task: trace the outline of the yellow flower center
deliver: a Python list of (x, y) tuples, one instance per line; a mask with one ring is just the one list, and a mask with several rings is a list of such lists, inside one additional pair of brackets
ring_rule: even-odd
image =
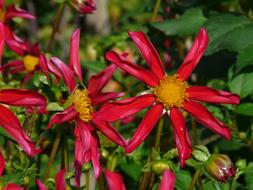
[(30, 72), (34, 71), (36, 67), (39, 63), (39, 61), (38, 57), (36, 57), (32, 55), (27, 54), (29, 55), (24, 56), (23, 63), (24, 61), (24, 66), (27, 71)]
[(2, 10), (0, 10), (0, 22), (4, 22), (5, 18), (5, 12)]
[(155, 94), (156, 98), (157, 101), (163, 104), (163, 106), (167, 109), (169, 109), (173, 107), (179, 107), (179, 108), (183, 106), (183, 102), (188, 98), (188, 93), (187, 95), (186, 91), (189, 86), (187, 82), (180, 79), (177, 75), (173, 75), (171, 76), (167, 76), (163, 79), (161, 80), (159, 85), (157, 87), (153, 88), (153, 93)]
[(94, 110), (94, 109), (91, 104), (91, 99), (88, 95), (88, 91), (85, 89), (82, 90), (78, 89), (76, 90), (75, 90), (72, 96), (75, 109), (79, 114), (79, 117), (85, 122), (89, 122), (91, 120), (92, 114)]

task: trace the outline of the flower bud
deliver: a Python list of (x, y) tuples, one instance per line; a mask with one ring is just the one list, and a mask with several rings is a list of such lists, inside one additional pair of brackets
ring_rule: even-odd
[(94, 10), (96, 10), (96, 7), (93, 1), (94, 0), (71, 0), (70, 3), (71, 6), (81, 14), (89, 14), (93, 13)]
[(223, 154), (213, 154), (213, 155), (209, 157), (207, 161), (205, 163), (205, 169), (208, 173), (211, 176), (218, 181), (222, 182), (226, 182), (228, 176), (229, 177), (234, 177), (235, 175), (235, 169), (234, 165), (228, 156)]
[(160, 175), (161, 174), (165, 171), (163, 170), (174, 170), (175, 168), (174, 164), (173, 163), (173, 162), (163, 159), (159, 159), (161, 160), (158, 160), (152, 163), (151, 167), (151, 171), (155, 173)]

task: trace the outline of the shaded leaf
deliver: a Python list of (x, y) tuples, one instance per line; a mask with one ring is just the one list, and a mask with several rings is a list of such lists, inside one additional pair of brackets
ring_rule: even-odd
[(239, 105), (238, 105), (235, 110), (236, 112), (236, 113), (247, 116), (253, 116), (253, 103), (243, 103)]

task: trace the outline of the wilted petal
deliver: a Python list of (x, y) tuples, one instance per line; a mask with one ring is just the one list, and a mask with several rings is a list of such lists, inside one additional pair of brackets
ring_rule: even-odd
[(126, 190), (125, 184), (124, 184), (122, 176), (118, 173), (116, 172), (112, 172), (108, 170), (106, 170), (105, 173), (106, 180), (108, 184), (110, 190)]
[[(84, 14), (89, 14), (94, 13), (92, 12), (96, 10), (95, 2), (94, 4), (93, 0), (84, 0), (84, 2), (79, 2), (78, 9), (77, 9), (79, 13)], [(73, 0), (77, 2), (79, 1), (77, 0)]]
[(75, 88), (76, 84), (75, 81), (74, 72), (65, 64), (58, 58), (56, 57), (52, 57), (51, 60), (56, 66), (59, 70), (70, 92), (72, 92)]
[(61, 169), (63, 170), (60, 170), (57, 174), (55, 179), (56, 183), (56, 190), (66, 190), (65, 175), (66, 169)]
[(123, 96), (125, 94), (122, 92), (108, 92), (106, 93), (101, 93), (94, 98), (92, 98), (92, 104), (95, 105), (103, 104), (109, 101)]
[(23, 190), (25, 189), (15, 184), (9, 184), (5, 187), (4, 188), (3, 190)]
[(28, 136), (27, 136), (22, 128), (20, 123), (17, 117), (9, 110), (3, 106), (0, 105), (0, 125), (8, 134), (10, 136), (15, 140), (30, 157), (32, 157), (36, 154), (40, 153), (40, 149), (35, 149), (35, 147), (33, 143)]
[(1, 152), (0, 150), (0, 176), (2, 176), (3, 171), (5, 167), (5, 161)]
[(130, 153), (136, 149), (145, 139), (150, 133), (155, 126), (158, 121), (162, 115), (163, 111), (163, 106), (160, 104), (155, 104), (146, 114), (134, 134), (131, 138), (125, 150), (128, 153)]
[(188, 87), (187, 91), (189, 98), (194, 99), (200, 101), (212, 103), (231, 104), (239, 104), (240, 102), (240, 98), (237, 94), (233, 94), (225, 91), (216, 90), (212, 88), (203, 86), (193, 86), (189, 88)]
[(48, 190), (44, 184), (38, 179), (36, 179), (36, 185), (38, 186), (39, 190)]
[(93, 116), (96, 120), (113, 121), (114, 121), (125, 118), (136, 113), (153, 104), (155, 100), (155, 97), (151, 94), (144, 94), (146, 95), (141, 95), (136, 97), (130, 98), (127, 99), (114, 102), (110, 102), (105, 104), (101, 107), (99, 111), (93, 114)]
[(116, 129), (113, 126), (112, 127), (110, 123), (104, 121), (93, 119), (93, 122), (100, 131), (107, 137), (115, 143), (123, 147), (125, 147), (125, 141), (124, 139)]
[(149, 70), (143, 68), (129, 61), (125, 56), (117, 54), (117, 53), (113, 51), (110, 51), (105, 54), (106, 60), (107, 60), (115, 64), (119, 67), (133, 76), (139, 80), (144, 82), (148, 85), (152, 87), (157, 86), (159, 83), (159, 79)]
[(2, 62), (2, 57), (3, 51), (5, 40), (5, 31), (4, 26), (2, 22), (0, 22), (0, 34), (1, 32), (0, 39), (0, 67)]
[(185, 160), (189, 158), (192, 150), (190, 141), (184, 117), (181, 112), (176, 108), (172, 108), (170, 111), (170, 116), (172, 124), (174, 136), (176, 143), (176, 144), (178, 151), (180, 162), (180, 166), (183, 167), (185, 166)]
[(199, 33), (194, 42), (190, 50), (184, 60), (182, 64), (179, 68), (177, 72), (177, 73), (183, 80), (187, 80), (190, 75), (197, 65), (199, 61), (204, 53), (208, 45), (208, 36), (207, 31), (203, 28), (202, 28)]
[(189, 100), (184, 103), (184, 109), (188, 112), (199, 122), (215, 132), (216, 133), (222, 136), (227, 139), (230, 139), (230, 133), (228, 127), (216, 118), (203, 106), (195, 101)]
[(93, 76), (89, 79), (88, 84), (88, 89), (89, 93), (92, 98), (95, 98), (96, 96), (102, 89), (112, 77), (113, 74), (117, 67), (116, 65), (112, 64), (105, 69), (96, 75)]
[(71, 37), (70, 46), (70, 65), (69, 65), (73, 70), (80, 80), (81, 81), (83, 80), (82, 75), (80, 61), (79, 48), (80, 34), (80, 30), (78, 27), (73, 33)]
[(73, 105), (69, 107), (65, 110), (63, 112), (54, 114), (51, 118), (48, 125), (48, 128), (51, 128), (53, 124), (58, 124), (72, 120), (78, 116), (79, 114), (80, 113), (76, 112), (74, 107)]
[(163, 79), (165, 74), (163, 66), (163, 64), (157, 51), (151, 42), (145, 35), (143, 32), (129, 32), (129, 35), (134, 42), (136, 46), (137, 46), (146, 62), (149, 66), (158, 79), (161, 80)]
[(174, 190), (174, 189), (176, 178), (175, 174), (169, 170), (165, 170), (163, 173), (162, 180), (160, 184), (159, 190)]
[(18, 17), (28, 19), (35, 19), (35, 17), (26, 11), (15, 6), (16, 5), (13, 5), (9, 6), (6, 12), (5, 19), (6, 21), (12, 19), (14, 17)]
[(28, 106), (26, 107), (35, 106), (46, 106), (47, 102), (45, 97), (42, 95), (34, 91), (23, 89), (3, 89), (1, 90), (0, 91), (0, 103), (17, 106)]

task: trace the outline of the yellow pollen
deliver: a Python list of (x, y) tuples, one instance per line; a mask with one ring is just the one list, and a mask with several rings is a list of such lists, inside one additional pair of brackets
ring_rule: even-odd
[(92, 113), (94, 109), (93, 108), (91, 104), (92, 101), (88, 95), (88, 91), (85, 89), (82, 90), (78, 89), (76, 90), (75, 90), (72, 96), (74, 104), (75, 110), (79, 113), (79, 117), (85, 122), (89, 122), (91, 119)]
[(3, 22), (4, 22), (5, 18), (5, 12), (2, 10), (0, 10), (0, 21)]
[(155, 94), (156, 98), (157, 101), (163, 104), (163, 106), (167, 109), (169, 109), (173, 107), (179, 107), (179, 108), (183, 106), (183, 102), (188, 98), (188, 93), (187, 95), (186, 91), (189, 86), (187, 82), (180, 79), (177, 75), (173, 75), (171, 76), (167, 76), (163, 79), (161, 80), (159, 85), (157, 87), (153, 88), (153, 93)]
[(38, 57), (36, 57), (32, 55), (27, 54), (29, 55), (24, 56), (23, 63), (24, 61), (24, 66), (27, 71), (30, 72), (34, 71), (36, 67), (39, 63), (39, 61)]

